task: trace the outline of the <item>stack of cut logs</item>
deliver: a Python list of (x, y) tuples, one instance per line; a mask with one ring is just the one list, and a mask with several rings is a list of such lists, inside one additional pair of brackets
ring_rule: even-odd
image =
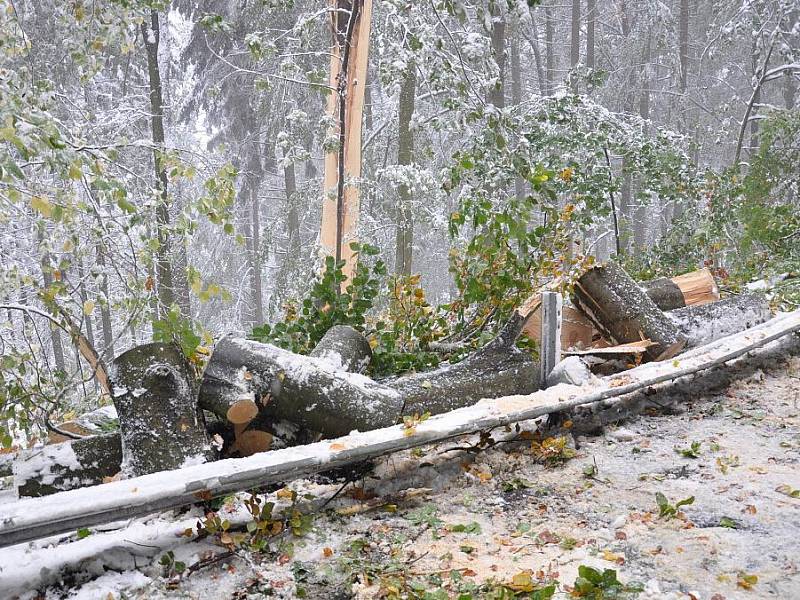
[[(110, 392), (119, 418), (119, 431), (26, 450), (0, 462), (0, 478), (13, 468), (14, 482), (21, 496), (38, 496), (124, 477), (174, 469), (223, 457), (245, 456), (268, 449), (275, 444), (308, 441), (309, 436), (331, 437), (390, 426), (408, 415), (445, 412), (489, 398), (532, 393), (540, 388), (540, 368), (530, 354), (515, 348), (520, 334), (538, 337), (540, 297), (536, 294), (514, 312), (495, 339), (460, 362), (434, 370), (378, 381), (361, 374), (371, 359), (371, 346), (361, 334), (348, 326), (333, 326), (309, 356), (298, 355), (271, 345), (228, 335), (217, 343), (203, 375), (198, 379), (178, 348), (156, 343), (135, 347), (116, 358), (108, 370)], [(639, 360), (664, 360), (684, 351), (766, 321), (772, 316), (763, 294), (734, 296), (721, 300), (712, 275), (706, 269), (678, 277), (637, 283), (614, 262), (588, 270), (575, 285), (571, 306), (565, 307), (562, 345), (566, 354), (623, 357), (633, 354)]]

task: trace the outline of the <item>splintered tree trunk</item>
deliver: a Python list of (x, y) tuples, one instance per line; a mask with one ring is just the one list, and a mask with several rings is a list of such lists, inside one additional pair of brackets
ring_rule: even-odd
[(339, 371), (330, 361), (311, 356), (301, 356), (271, 345), (229, 336), (222, 339), (215, 348), (204, 375), (199, 397), (200, 407), (224, 417), (232, 405), (244, 397), (254, 397), (263, 415), (293, 422), (305, 428), (329, 435), (340, 435), (355, 430), (366, 431), (398, 423), (402, 416), (426, 413), (436, 414), (472, 404), (481, 399), (534, 392), (539, 386), (539, 368), (529, 355), (516, 349), (514, 344), (526, 322), (539, 304), (531, 301), (518, 309), (495, 340), (457, 364), (380, 383), (362, 375)]
[(580, 308), (594, 323), (601, 332), (620, 343), (629, 343), (648, 339), (655, 343), (645, 353), (650, 360), (662, 360), (673, 356), (682, 350), (687, 341), (674, 324), (624, 270), (613, 262), (590, 269), (580, 278), (575, 287), (575, 298)]
[(763, 294), (746, 294), (727, 298), (718, 302), (681, 308), (672, 311), (666, 314), (686, 339), (689, 347), (699, 346), (765, 322), (772, 316), (768, 301)]
[(350, 245), (356, 238), (359, 210), (359, 192), (356, 181), (361, 175), (361, 130), (371, 22), (372, 0), (329, 0), (332, 15), (333, 43), (331, 49), (331, 68), (328, 113), (336, 124), (329, 133), (338, 139), (338, 149), (325, 154), (324, 192), (320, 236), (321, 246), (327, 254), (346, 262), (343, 271), (347, 278), (351, 276), (355, 268), (356, 256)]
[(62, 491), (103, 483), (104, 478), (113, 476), (119, 473), (122, 459), (122, 450), (119, 433), (92, 437), (21, 451), (12, 463), (14, 482), (20, 496), (43, 496)]
[(177, 469), (189, 464), (203, 463), (215, 457), (210, 446), (203, 419), (196, 406), (196, 394), (189, 365), (178, 347), (166, 344), (152, 343), (133, 348), (116, 358), (112, 365), (111, 376), (114, 403), (119, 417), (123, 452), (123, 473), (127, 476), (137, 476), (158, 471)]

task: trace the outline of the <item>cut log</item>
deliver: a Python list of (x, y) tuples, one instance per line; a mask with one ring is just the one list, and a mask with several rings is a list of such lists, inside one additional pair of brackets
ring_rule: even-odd
[(584, 313), (605, 336), (620, 343), (630, 343), (648, 339), (655, 343), (646, 349), (645, 355), (652, 360), (662, 360), (674, 356), (686, 346), (686, 339), (678, 330), (674, 324), (624, 270), (610, 260), (607, 264), (590, 269), (576, 283), (574, 293), (576, 302)]
[(206, 465), (198, 465), (167, 474), (159, 473), (107, 484), (101, 496), (91, 489), (73, 490), (46, 498), (28, 499), (5, 505), (0, 522), (0, 546), (7, 546), (125, 518), (130, 518), (195, 503), (202, 498), (215, 497), (295, 478), (446, 439), (520, 422), (634, 393), (660, 383), (668, 382), (718, 366), (800, 330), (800, 310), (771, 320), (754, 328), (719, 340), (685, 354), (678, 364), (670, 360), (646, 364), (623, 373), (598, 380), (595, 385), (582, 388), (560, 385), (528, 395), (492, 399), (420, 422), (411, 433), (401, 425), (380, 430), (353, 434), (337, 439), (262, 453), (243, 459), (229, 459)]
[(366, 431), (398, 423), (405, 415), (429, 413), (437, 414), (475, 403), (482, 398), (531, 392), (539, 388), (538, 366), (529, 355), (515, 348), (515, 343), (527, 321), (540, 304), (538, 292), (515, 311), (494, 340), (459, 363), (430, 371), (378, 382), (359, 374), (338, 371), (330, 361), (311, 356), (301, 356), (268, 344), (227, 336), (217, 344), (205, 372), (199, 395), (200, 407), (217, 413), (245, 394), (252, 394), (263, 408), (261, 412), (275, 420), (285, 420), (329, 436), (342, 435), (354, 430)]
[(717, 301), (720, 297), (718, 287), (712, 274), (707, 268), (671, 278), (664, 277), (644, 282), (640, 284), (647, 294), (661, 310), (666, 311), (688, 306), (699, 305)]
[(687, 340), (689, 347), (701, 346), (723, 337), (757, 325), (770, 319), (772, 315), (767, 298), (762, 294), (756, 293), (733, 296), (714, 303), (692, 306), (670, 311), (667, 315)]
[(152, 343), (132, 348), (115, 359), (110, 372), (113, 399), (119, 418), (123, 452), (122, 472), (129, 477), (200, 463), (216, 457), (209, 442), (203, 418), (197, 408), (195, 387), (189, 365), (180, 349), (175, 345)]
[(309, 355), (329, 362), (335, 370), (357, 373), (364, 372), (372, 357), (372, 350), (368, 341), (362, 334), (350, 326), (340, 325), (335, 325), (328, 330)]
[[(595, 330), (591, 321), (586, 318), (580, 311), (564, 303), (562, 310), (561, 345), (564, 350), (571, 348), (584, 349), (591, 346)], [(524, 328), (524, 332), (529, 338), (541, 342), (541, 310), (536, 310)]]
[(15, 486), (20, 496), (42, 496), (86, 486), (101, 484), (104, 479), (112, 477), (119, 473), (122, 456), (120, 434), (107, 434), (20, 451), (12, 464)]
[(511, 347), (488, 346), (458, 364), (381, 383), (359, 374), (338, 371), (326, 360), (308, 356), (300, 356), (268, 344), (228, 336), (217, 343), (205, 373), (199, 397), (201, 407), (213, 412), (246, 394), (253, 394), (264, 407), (261, 411), (273, 418), (291, 421), (305, 428), (331, 435), (342, 435), (354, 430), (367, 431), (397, 423), (404, 415), (428, 412), (436, 414), (474, 403), (484, 397), (494, 397), (516, 393), (530, 393), (538, 384), (538, 367), (528, 355)]

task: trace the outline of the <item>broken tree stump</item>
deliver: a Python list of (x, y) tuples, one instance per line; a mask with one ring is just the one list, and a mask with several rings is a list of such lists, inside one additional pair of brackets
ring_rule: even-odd
[(720, 297), (719, 290), (714, 277), (707, 268), (671, 278), (663, 277), (643, 282), (640, 285), (648, 295), (663, 312), (688, 306), (699, 305), (718, 301)]
[(122, 460), (122, 451), (120, 434), (115, 433), (84, 438), (20, 451), (12, 464), (14, 483), (20, 497), (37, 497), (86, 486), (101, 484), (105, 478), (112, 477), (119, 473)]
[(195, 386), (189, 364), (179, 348), (172, 344), (151, 343), (132, 348), (115, 359), (110, 371), (113, 399), (119, 418), (123, 454), (122, 471), (128, 477), (181, 468), (187, 465), (203, 463), (216, 457), (209, 442), (203, 418), (197, 407)]
[(540, 358), (540, 383), (542, 388), (546, 387), (549, 374), (561, 359), (562, 315), (563, 300), (560, 293), (547, 291), (541, 293), (541, 335)]
[(434, 370), (378, 382), (360, 374), (336, 370), (330, 361), (311, 356), (301, 356), (268, 344), (227, 336), (217, 344), (205, 372), (199, 395), (200, 407), (218, 414), (244, 395), (252, 394), (264, 414), (274, 420), (285, 420), (329, 436), (346, 434), (353, 430), (366, 431), (395, 424), (405, 415), (429, 413), (436, 414), (472, 404), (481, 399), (535, 391), (539, 386), (539, 368), (529, 355), (517, 349), (514, 345), (526, 321), (538, 305), (538, 295), (514, 312), (502, 331), (494, 340), (459, 363)]
[(769, 320), (772, 316), (768, 301), (763, 294), (756, 293), (734, 296), (712, 303), (686, 307), (668, 312), (667, 315), (686, 339), (689, 347), (701, 346), (728, 335), (739, 332)]
[(646, 339), (655, 343), (644, 352), (650, 360), (662, 360), (674, 356), (686, 346), (686, 339), (678, 330), (674, 323), (660, 310), (653, 301), (622, 268), (610, 260), (604, 265), (595, 267), (587, 271), (576, 283), (574, 293), (576, 301), (584, 314), (592, 320), (599, 331), (619, 343), (637, 342)]

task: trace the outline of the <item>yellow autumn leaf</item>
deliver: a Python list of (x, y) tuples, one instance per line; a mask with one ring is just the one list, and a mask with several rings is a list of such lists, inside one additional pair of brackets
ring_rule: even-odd
[(31, 207), (45, 217), (49, 217), (52, 213), (53, 207), (51, 203), (45, 198), (40, 196), (32, 196), (30, 202)]
[(95, 303), (94, 302), (90, 300), (86, 300), (83, 304), (83, 311), (84, 315), (91, 315), (95, 307)]
[(535, 587), (533, 579), (532, 571), (528, 570), (524, 570), (516, 574), (512, 577), (511, 582), (507, 584), (507, 587), (517, 592), (527, 593), (535, 591)]

